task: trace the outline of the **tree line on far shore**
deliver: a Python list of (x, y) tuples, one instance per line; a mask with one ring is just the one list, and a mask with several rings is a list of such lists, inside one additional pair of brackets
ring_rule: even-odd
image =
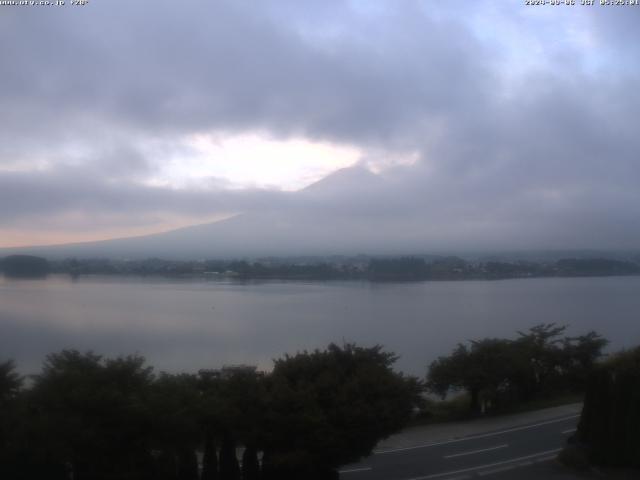
[(470, 262), (458, 257), (403, 257), (385, 258), (358, 256), (354, 257), (331, 257), (323, 260), (308, 258), (303, 260), (270, 258), (258, 261), (236, 260), (215, 260), (183, 261), (152, 258), (139, 260), (81, 259), (48, 260), (30, 255), (12, 255), (0, 260), (0, 269), (9, 277), (40, 277), (50, 273), (62, 273), (74, 276), (93, 274), (112, 275), (130, 275), (193, 276), (233, 278), (240, 280), (282, 279), (291, 280), (329, 280), (410, 281), (433, 280), (496, 279), (538, 277), (557, 277), (635, 275), (640, 274), (640, 264), (637, 258), (632, 260), (621, 260), (602, 258), (568, 258), (555, 261), (544, 262), (491, 260), (487, 261)]

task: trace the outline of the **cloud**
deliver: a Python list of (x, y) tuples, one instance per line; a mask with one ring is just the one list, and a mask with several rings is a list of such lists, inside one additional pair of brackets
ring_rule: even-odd
[[(535, 9), (490, 2), (451, 2), (436, 6), (413, 0), (401, 3), (348, 1), (272, 2), (225, 1), (182, 4), (167, 1), (131, 2), (113, 0), (78, 9), (3, 8), (0, 43), (16, 46), (0, 52), (4, 86), (0, 93), (3, 127), (0, 131), (0, 219), (8, 229), (46, 220), (51, 229), (90, 228), (154, 224), (164, 215), (200, 219), (240, 212), (314, 216), (384, 230), (401, 223), (418, 245), (435, 248), (448, 245), (517, 247), (631, 247), (640, 240), (638, 189), (640, 138), (634, 128), (640, 105), (638, 88), (636, 9), (591, 8)], [(195, 154), (189, 142), (195, 135), (235, 136), (255, 133), (282, 140), (299, 139), (356, 149), (364, 154), (361, 162), (380, 173), (374, 178), (359, 167), (319, 188), (293, 194), (231, 185), (228, 178), (206, 178), (180, 189), (151, 184), (172, 163)]]
[[(136, 3), (114, 1), (93, 6), (85, 12), (30, 13), (21, 15), (3, 31), (3, 41), (21, 46), (2, 60), (12, 67), (8, 87), (2, 91), (18, 130), (41, 128), (73, 136), (105, 124), (117, 129), (132, 129), (150, 134), (174, 134), (203, 129), (264, 129), (284, 135), (298, 134), (335, 140), (385, 142), (395, 135), (402, 137), (407, 128), (428, 111), (434, 114), (464, 105), (481, 94), (483, 78), (490, 74), (483, 68), (482, 49), (462, 26), (450, 21), (435, 22), (423, 13), (414, 2), (407, 2), (405, 8), (386, 11), (390, 17), (359, 15), (343, 2), (328, 2), (342, 13), (339, 17), (328, 15), (330, 9), (313, 3), (309, 10), (291, 9), (291, 17), (281, 10), (245, 2), (198, 3), (184, 8), (172, 2)], [(299, 29), (314, 20), (318, 8), (328, 16), (326, 29), (336, 26), (335, 35), (319, 39), (306, 37)]]

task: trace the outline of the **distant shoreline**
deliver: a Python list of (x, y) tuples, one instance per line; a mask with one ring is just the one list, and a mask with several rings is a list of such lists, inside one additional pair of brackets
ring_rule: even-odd
[(24, 255), (15, 255), (0, 259), (0, 269), (7, 277), (33, 278), (45, 276), (50, 273), (65, 274), (75, 277), (98, 274), (146, 277), (153, 276), (176, 278), (186, 277), (208, 279), (318, 281), (337, 281), (352, 280), (374, 282), (401, 282), (475, 280), (498, 280), (524, 278), (560, 278), (623, 276), (640, 275), (640, 263), (636, 260), (618, 260), (606, 258), (567, 258), (545, 262), (519, 261), (468, 261), (458, 257), (437, 257), (429, 260), (419, 257), (374, 258), (350, 257), (335, 259), (296, 261), (284, 259), (266, 259), (257, 261), (229, 260), (176, 261), (153, 258), (142, 260), (78, 259), (54, 260)]
[(336, 277), (332, 278), (310, 277), (262, 277), (228, 276), (221, 275), (215, 276), (196, 274), (163, 274), (159, 273), (149, 274), (125, 273), (91, 273), (73, 274), (65, 272), (52, 272), (46, 275), (36, 276), (11, 276), (0, 273), (6, 280), (45, 280), (51, 277), (68, 277), (72, 279), (87, 278), (114, 278), (149, 279), (182, 280), (188, 281), (193, 280), (231, 283), (235, 284), (250, 283), (285, 282), (320, 282), (324, 283), (341, 282), (352, 282), (376, 284), (406, 283), (408, 284), (434, 282), (462, 282), (466, 281), (489, 282), (509, 280), (591, 278), (608, 278), (639, 277), (640, 274), (603, 274), (581, 275), (511, 276), (498, 277), (436, 278), (396, 278), (374, 279), (363, 277)]

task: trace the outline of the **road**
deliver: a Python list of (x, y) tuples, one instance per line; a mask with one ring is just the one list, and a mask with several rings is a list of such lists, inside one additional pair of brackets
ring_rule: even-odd
[(566, 442), (569, 435), (574, 432), (579, 418), (578, 413), (539, 421), (447, 440), (394, 448), (381, 449), (360, 463), (347, 466), (340, 471), (340, 479), (345, 480), (462, 480), (481, 477), (486, 478), (520, 478), (520, 475), (505, 475), (504, 472), (552, 461)]

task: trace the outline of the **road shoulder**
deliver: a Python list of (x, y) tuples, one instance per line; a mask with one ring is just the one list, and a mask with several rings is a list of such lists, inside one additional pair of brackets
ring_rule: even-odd
[(556, 419), (580, 415), (582, 408), (582, 403), (576, 403), (554, 407), (528, 412), (488, 417), (462, 422), (449, 422), (408, 428), (397, 434), (391, 436), (379, 443), (376, 448), (376, 452), (415, 447), (421, 445), (440, 442), (514, 428), (521, 426), (534, 424)]

